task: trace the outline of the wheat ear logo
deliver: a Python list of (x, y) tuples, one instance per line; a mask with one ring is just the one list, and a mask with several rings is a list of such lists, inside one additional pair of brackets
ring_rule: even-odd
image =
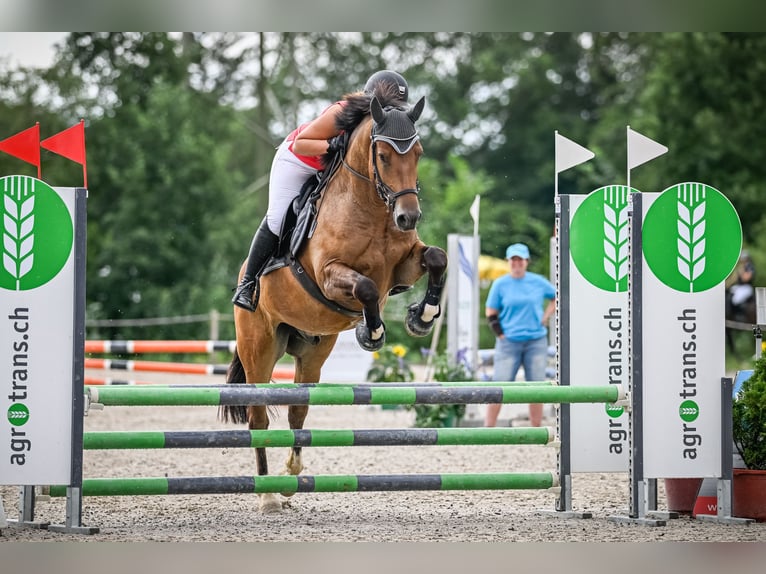
[(2, 192), (2, 265), (0, 269), (0, 289), (20, 291), (36, 288), (46, 283), (56, 276), (66, 263), (72, 250), (73, 240), (72, 218), (65, 204), (54, 190), (42, 181), (26, 176), (10, 176), (0, 178), (0, 188)]
[(684, 185), (678, 192), (677, 206), (678, 210), (678, 238), (677, 242), (678, 254), (678, 269), (681, 275), (690, 282), (690, 291), (693, 291), (694, 281), (704, 272), (706, 259), (705, 254), (705, 226), (706, 190), (701, 186), (695, 186), (691, 189)]
[(33, 211), (35, 198), (32, 193), (31, 186), (23, 185), (10, 185), (10, 193), (4, 193), (3, 242), (4, 249), (3, 256), (3, 268), (16, 279), (17, 289), (21, 278), (31, 270), (34, 259), (32, 249), (34, 242), (34, 215)]
[(578, 208), (572, 220), (570, 238), (571, 253), (575, 265), (586, 280), (597, 287), (610, 292), (626, 292), (628, 287), (629, 261), (629, 241), (628, 208), (629, 190), (627, 186), (614, 185), (600, 188), (592, 192)]
[(671, 187), (662, 192), (645, 214), (642, 232), (644, 257), (651, 271), (661, 282), (678, 291), (690, 293), (705, 291), (724, 281), (737, 263), (742, 243), (742, 230), (738, 215), (728, 199), (716, 189), (701, 183), (683, 183)]

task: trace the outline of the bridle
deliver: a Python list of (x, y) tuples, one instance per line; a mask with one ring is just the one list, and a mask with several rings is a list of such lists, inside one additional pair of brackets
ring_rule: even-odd
[(416, 187), (404, 189), (396, 192), (382, 180), (378, 169), (377, 158), (377, 141), (387, 142), (400, 156), (408, 153), (420, 138), (413, 122), (411, 126), (412, 133), (404, 137), (397, 137), (386, 132), (386, 123), (382, 130), (373, 119), (370, 140), (373, 169), (373, 180), (356, 170), (347, 163), (344, 150), (342, 163), (345, 168), (356, 176), (374, 185), (378, 195), (390, 211), (393, 209), (396, 201), (402, 196), (410, 194), (419, 195), (420, 189), (419, 180), (416, 180)]

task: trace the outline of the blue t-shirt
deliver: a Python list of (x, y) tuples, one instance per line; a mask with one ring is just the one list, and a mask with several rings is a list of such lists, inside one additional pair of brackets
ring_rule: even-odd
[(527, 271), (523, 277), (518, 279), (507, 274), (495, 280), (491, 285), (486, 303), (486, 307), (498, 309), (500, 325), (506, 338), (512, 341), (526, 341), (540, 338), (547, 334), (547, 328), (542, 324), (543, 308), (544, 299), (555, 299), (555, 288), (546, 278), (538, 274)]

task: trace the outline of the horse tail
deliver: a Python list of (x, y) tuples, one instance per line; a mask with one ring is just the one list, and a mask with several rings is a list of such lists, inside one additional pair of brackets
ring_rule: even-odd
[[(224, 422), (239, 423), (248, 423), (247, 411), (247, 407), (243, 405), (221, 405), (218, 410), (218, 419)], [(246, 380), (245, 371), (236, 349), (235, 348), (231, 362), (227, 370), (226, 381), (227, 384), (245, 384)]]

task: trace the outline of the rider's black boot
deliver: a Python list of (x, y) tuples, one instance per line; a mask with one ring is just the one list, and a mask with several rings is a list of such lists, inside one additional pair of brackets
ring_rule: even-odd
[(278, 246), (279, 237), (270, 231), (264, 218), (254, 236), (249, 251), (245, 272), (238, 286), (232, 299), (233, 304), (249, 311), (255, 311), (257, 306), (259, 293), (258, 284), (260, 275), (267, 262)]

